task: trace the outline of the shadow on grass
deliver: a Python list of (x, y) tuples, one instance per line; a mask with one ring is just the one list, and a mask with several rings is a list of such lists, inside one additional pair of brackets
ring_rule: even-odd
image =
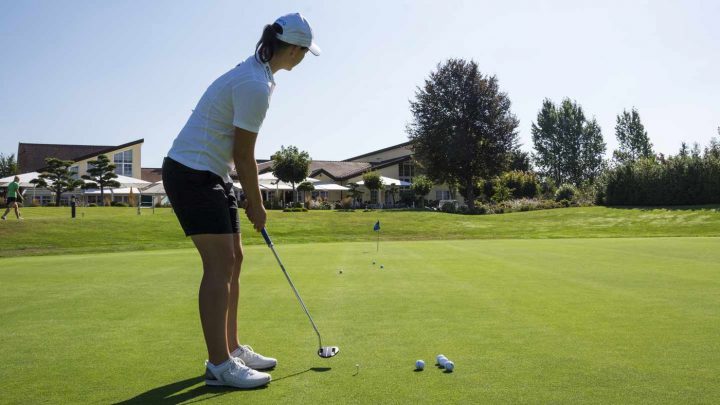
[[(199, 402), (219, 396), (238, 391), (240, 390), (228, 387), (214, 387), (203, 385), (194, 388), (186, 392), (181, 392), (204, 381), (204, 376), (198, 376), (169, 384), (149, 390), (125, 401), (116, 402), (115, 405), (154, 404), (158, 403), (165, 404), (175, 404)], [(315, 367), (287, 375), (273, 380), (271, 384), (287, 378), (295, 377), (310, 371), (319, 372), (325, 372), (332, 369), (328, 367)], [(240, 391), (251, 391), (267, 389), (268, 385), (251, 389), (245, 389)], [(204, 396), (204, 398), (198, 398)]]

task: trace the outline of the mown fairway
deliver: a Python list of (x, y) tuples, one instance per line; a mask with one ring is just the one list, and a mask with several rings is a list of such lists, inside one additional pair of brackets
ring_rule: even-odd
[[(268, 212), (268, 230), (279, 243), (313, 243), (356, 241), (363, 242), (373, 238), (372, 225), (378, 220), (382, 221), (382, 240), (424, 240), (550, 238), (607, 238), (677, 236), (720, 236), (720, 207), (714, 206), (663, 209), (587, 207), (479, 216), (454, 215), (435, 212), (401, 211), (348, 212), (316, 211), (301, 213)], [(24, 221), (17, 221), (11, 218), (0, 225), (0, 257), (73, 253), (134, 251), (193, 247), (191, 241), (184, 238), (175, 216), (169, 209), (143, 210), (142, 215), (137, 215), (134, 208), (99, 207), (78, 209), (77, 219), (71, 219), (69, 208), (23, 208)], [(244, 244), (263, 244), (262, 238), (256, 232), (244, 232)], [(241, 229), (250, 230), (247, 221), (241, 217)]]
[[(189, 249), (75, 255), (1, 258), (0, 263), (0, 342), (2, 403), (179, 403), (210, 399), (209, 403), (432, 403), (717, 403), (720, 399), (720, 238), (601, 238), (405, 241), (381, 242), (380, 254), (375, 254), (375, 242), (289, 244), (282, 241), (330, 240), (334, 233), (313, 228), (295, 230), (274, 216), (278, 251), (323, 334), (324, 343), (341, 346), (340, 356), (326, 360), (315, 356), (317, 339), (268, 248), (254, 245), (246, 249), (246, 268), (241, 279), (241, 340), (280, 360), (267, 389), (244, 391), (205, 388), (201, 378), (205, 353), (196, 307), (196, 291), (200, 275), (198, 255)], [(536, 215), (568, 215), (542, 231), (535, 221), (534, 235), (561, 236), (582, 232), (572, 223), (606, 223), (608, 216), (589, 217), (557, 210)], [(436, 354), (443, 353), (457, 363), (454, 373), (444, 373), (432, 365)], [(687, 217), (665, 214), (670, 229), (689, 229)], [(717, 232), (717, 212), (704, 212), (716, 225), (708, 232), (701, 221), (694, 224), (697, 233)], [(618, 221), (615, 227), (637, 227), (650, 234), (655, 225)], [(519, 214), (482, 218), (520, 225)], [(441, 222), (429, 238), (458, 231)], [(393, 214), (381, 216), (386, 234), (392, 234)], [(372, 237), (367, 220), (355, 232), (365, 238)], [(424, 359), (428, 365), (424, 372), (413, 372), (415, 359)], [(325, 213), (336, 218), (345, 214)]]

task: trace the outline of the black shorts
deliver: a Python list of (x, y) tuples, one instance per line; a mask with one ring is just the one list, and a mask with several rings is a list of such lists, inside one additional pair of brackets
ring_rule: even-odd
[(17, 198), (15, 197), (8, 197), (6, 201), (7, 206), (9, 207), (13, 205), (13, 204), (17, 202)]
[(187, 236), (201, 234), (229, 234), (240, 233), (239, 225), (237, 200), (233, 191), (233, 183), (225, 183), (221, 177), (209, 171), (202, 171), (193, 169), (179, 163), (166, 156), (163, 163), (162, 172), (163, 185), (174, 211), (184, 231)]

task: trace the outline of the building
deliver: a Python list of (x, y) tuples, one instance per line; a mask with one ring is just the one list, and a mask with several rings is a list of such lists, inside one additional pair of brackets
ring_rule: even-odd
[[(87, 173), (88, 162), (96, 159), (100, 155), (106, 155), (115, 166), (115, 173), (127, 177), (140, 179), (144, 173), (141, 167), (141, 150), (145, 139), (140, 139), (120, 145), (75, 145), (53, 144), (19, 143), (17, 156), (18, 168), (19, 173), (42, 172), (46, 164), (45, 159), (51, 157), (74, 162), (70, 169), (76, 179)], [(54, 196), (48, 190), (33, 190), (32, 197), (33, 202), (43, 205), (54, 201)], [(129, 195), (133, 191), (127, 190), (119, 193), (108, 193), (112, 201), (128, 203)], [(88, 193), (85, 197), (88, 203), (101, 203), (99, 195)], [(63, 196), (62, 201), (67, 202), (70, 196)]]
[(74, 165), (69, 169), (80, 176), (87, 173), (88, 161), (97, 159), (98, 155), (106, 155), (116, 167), (116, 174), (137, 178), (141, 178), (141, 150), (144, 138), (125, 144), (114, 146), (73, 145), (51, 144), (19, 143), (17, 157), (18, 169), (20, 173), (35, 172), (41, 172), (46, 163), (45, 159), (49, 157), (73, 161)]
[[(364, 193), (361, 198), (361, 202), (384, 207), (390, 207), (397, 204), (399, 193), (408, 189), (418, 171), (414, 161), (410, 141), (392, 146), (339, 161), (325, 161), (315, 160), (310, 163), (309, 172), (309, 177), (319, 180), (323, 183), (332, 183), (344, 186), (362, 181), (364, 173), (375, 171), (385, 178), (398, 180), (394, 187), (390, 184), (385, 184), (385, 190), (373, 191), (361, 188)], [(424, 198), (428, 200), (445, 200), (450, 199), (450, 191), (448, 185), (436, 185)], [(347, 192), (339, 191), (324, 192), (314, 193), (330, 201), (337, 201), (347, 196)], [(266, 162), (258, 165), (258, 170), (261, 174), (271, 171), (272, 162)]]

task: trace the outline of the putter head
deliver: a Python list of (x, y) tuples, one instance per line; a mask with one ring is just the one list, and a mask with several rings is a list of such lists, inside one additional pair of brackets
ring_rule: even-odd
[(333, 357), (339, 353), (339, 347), (335, 346), (325, 346), (318, 349), (318, 355), (323, 358), (328, 358)]

